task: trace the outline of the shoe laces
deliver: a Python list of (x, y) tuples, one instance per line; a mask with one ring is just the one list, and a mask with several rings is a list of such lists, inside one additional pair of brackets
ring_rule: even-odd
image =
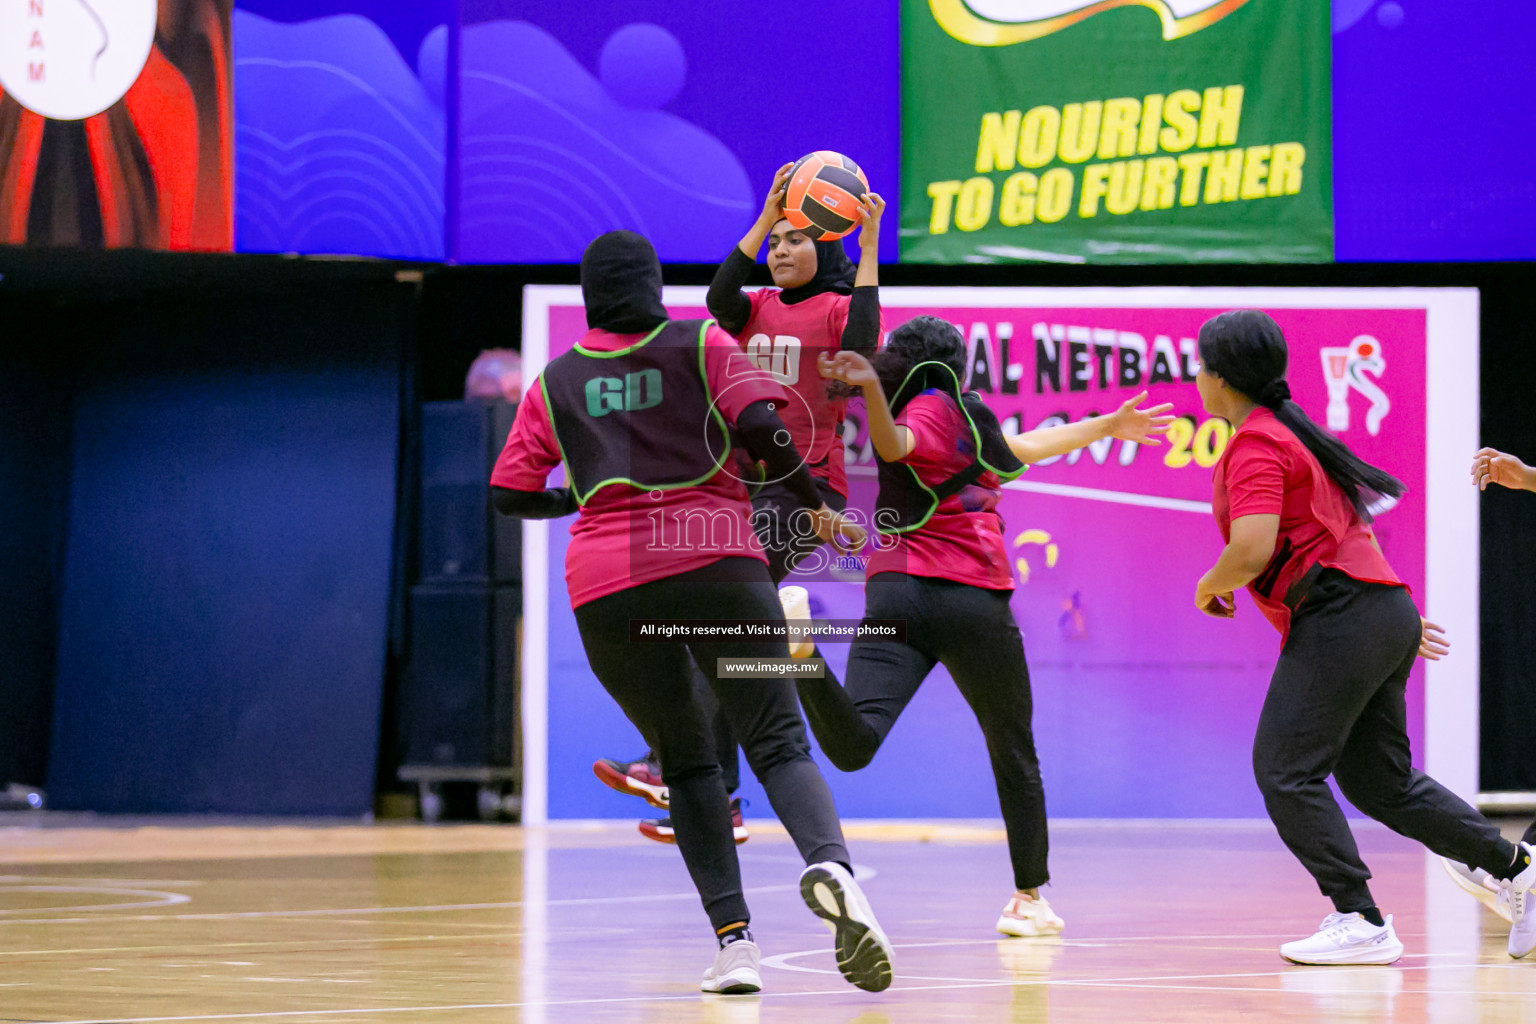
[(1319, 926), (1318, 932), (1331, 939), (1337, 939), (1346, 936), (1357, 918), (1363, 922), (1363, 918), (1356, 913), (1344, 914), (1334, 912), (1325, 917)]

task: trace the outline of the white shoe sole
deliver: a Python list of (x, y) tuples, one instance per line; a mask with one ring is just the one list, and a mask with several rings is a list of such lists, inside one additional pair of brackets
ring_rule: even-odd
[(747, 968), (738, 968), (722, 978), (701, 983), (701, 991), (713, 994), (728, 995), (749, 994), (759, 992), (762, 987), (760, 972)]
[(1449, 858), (1441, 857), (1442, 865), (1448, 875), (1456, 885), (1502, 918), (1507, 922), (1511, 920), (1511, 915), (1507, 905), (1499, 901), (1497, 892), (1467, 878), (1454, 868)]
[(834, 863), (809, 865), (800, 877), (800, 889), (803, 900), (811, 911), (828, 923), (834, 935), (835, 953), (840, 972), (847, 981), (865, 991), (878, 992), (888, 988), (893, 981), (892, 950), (888, 939), (875, 920), (873, 913), (854, 879), (841, 865)]
[(1389, 943), (1350, 947), (1313, 954), (1300, 954), (1287, 951), (1283, 945), (1280, 950), (1281, 957), (1293, 963), (1314, 966), (1364, 965), (1390, 965), (1402, 957), (1405, 948), (1401, 942), (1395, 940)]
[[(671, 845), (676, 845), (675, 828), (655, 828), (654, 833), (645, 829), (642, 824), (636, 828), (643, 836), (656, 842)], [(750, 837), (750, 831), (744, 826), (733, 827), (733, 842), (738, 845), (745, 843)]]
[[(779, 589), (779, 595), (786, 619), (786, 623), (806, 628), (811, 624), (808, 595), (806, 588), (795, 586), (786, 586)], [(807, 640), (789, 643), (789, 654), (791, 658), (802, 659), (811, 657), (815, 649), (814, 642)]]
[(999, 919), (996, 925), (996, 931), (1007, 936), (1019, 938), (1031, 938), (1056, 936), (1061, 934), (1064, 924), (1048, 925), (1042, 927), (1035, 920), (1025, 921), (1016, 920), (1003, 915)]
[(1524, 933), (1517, 929), (1512, 929), (1508, 942), (1507, 950), (1510, 956), (1515, 959), (1522, 959), (1536, 949), (1536, 929), (1527, 925)]

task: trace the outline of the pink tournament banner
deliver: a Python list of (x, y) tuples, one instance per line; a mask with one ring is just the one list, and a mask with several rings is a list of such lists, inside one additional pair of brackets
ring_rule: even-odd
[[(1001, 508), (1016, 586), (1013, 608), (1024, 635), (1035, 701), (1034, 723), (1051, 813), (1077, 817), (1250, 817), (1264, 814), (1250, 771), (1251, 736), (1279, 647), (1278, 636), (1244, 596), (1232, 622), (1203, 617), (1193, 606), (1194, 583), (1220, 552), (1220, 537), (1210, 513), (1212, 467), (1226, 445), (1231, 428), (1203, 413), (1195, 386), (1198, 326), (1219, 311), (1255, 303), (1200, 304), (1204, 293), (1190, 289), (1166, 305), (1145, 305), (1097, 290), (1098, 304), (1007, 302), (1007, 289), (984, 290), (884, 289), (882, 301), (887, 330), (921, 313), (941, 316), (957, 325), (970, 344), (970, 388), (980, 392), (1010, 431), (1110, 412), (1144, 389), (1151, 403), (1171, 402), (1180, 420), (1160, 448), (1111, 440), (1035, 466), (1007, 488)], [(1389, 559), (1424, 607), (1426, 560), (1427, 313), (1422, 304), (1391, 308), (1337, 306), (1338, 292), (1311, 309), (1298, 289), (1286, 308), (1267, 305), (1290, 345), (1289, 382), (1296, 402), (1366, 459), (1404, 480), (1408, 494), (1378, 515), (1378, 534)], [(982, 735), (941, 666), (930, 677), (868, 770), (850, 775), (829, 772), (844, 814), (868, 817), (996, 817), (996, 801)], [(842, 559), (810, 583), (816, 615), (857, 619), (863, 600), (859, 559)], [(874, 502), (874, 456), (862, 433), (863, 403), (853, 400), (845, 432), (853, 507), (869, 512)], [(557, 673), (551, 664), (551, 816), (607, 816), (607, 802), (572, 791), (569, 814), (557, 814)], [(586, 331), (580, 304), (549, 308), (549, 357), (566, 350)], [(551, 648), (563, 614), (563, 526), (550, 529)], [(1422, 666), (1410, 686), (1410, 733), (1421, 765), (1424, 728)], [(582, 740), (567, 759), (584, 772), (592, 757), (622, 755), (632, 745), (601, 751)], [(768, 814), (766, 801), (743, 765), (744, 793)], [(671, 303), (678, 318), (706, 316), (702, 305)], [(570, 674), (579, 674), (579, 641), (570, 622)], [(848, 649), (830, 645), (824, 652), (840, 674)], [(584, 728), (590, 734), (592, 704), (584, 702)]]

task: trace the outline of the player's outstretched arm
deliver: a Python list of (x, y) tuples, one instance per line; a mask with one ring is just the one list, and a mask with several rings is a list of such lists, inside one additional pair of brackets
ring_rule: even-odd
[(1083, 447), (1108, 436), (1151, 446), (1162, 443), (1157, 436), (1165, 433), (1175, 418), (1171, 413), (1171, 402), (1144, 409), (1139, 406), (1149, 395), (1145, 391), (1125, 402), (1113, 414), (1007, 436), (1009, 447), (1020, 461), (1030, 464)]
[(1507, 488), (1536, 491), (1536, 468), (1525, 464), (1515, 456), (1486, 447), (1479, 450), (1474, 457), (1471, 473), (1474, 484), (1481, 490), (1485, 490), (1490, 482)]

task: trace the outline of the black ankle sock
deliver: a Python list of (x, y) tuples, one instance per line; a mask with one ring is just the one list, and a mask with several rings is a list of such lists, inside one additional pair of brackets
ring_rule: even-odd
[(717, 939), (721, 949), (737, 941), (752, 941), (752, 936), (747, 921), (742, 921), (731, 924), (722, 929), (717, 930)]
[(1385, 925), (1385, 920), (1379, 909), (1375, 906), (1358, 911), (1364, 919), (1375, 927), (1382, 927)]
[(1521, 844), (1515, 846), (1515, 852), (1510, 864), (1503, 875), (1499, 876), (1505, 880), (1511, 880), (1529, 867), (1532, 862), (1531, 853)]
[(1492, 868), (1487, 861), (1479, 865), (1494, 879), (1508, 881), (1527, 868), (1531, 862), (1530, 855), (1522, 844), (1507, 844), (1512, 849), (1507, 862), (1501, 848), (1508, 842), (1501, 839), (1498, 842), (1501, 849), (1491, 855)]

